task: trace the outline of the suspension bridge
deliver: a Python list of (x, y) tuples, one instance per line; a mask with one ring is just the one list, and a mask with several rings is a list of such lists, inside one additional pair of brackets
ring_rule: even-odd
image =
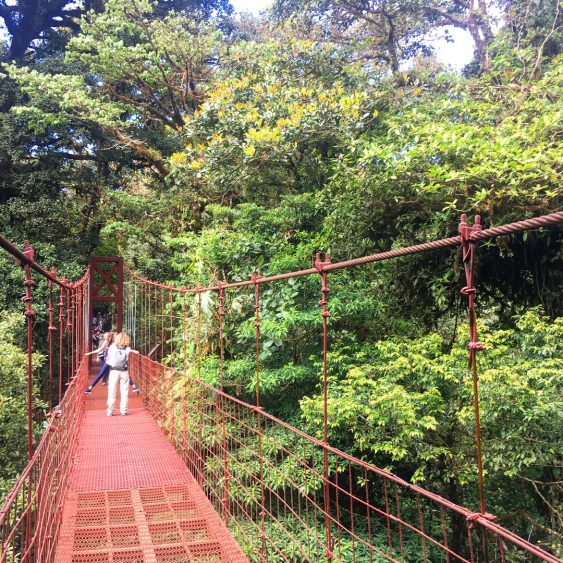
[[(562, 212), (483, 230), (477, 217), (471, 226), (463, 215), (457, 236), (332, 264), (328, 255), (318, 254), (312, 268), (265, 277), (255, 273), (248, 281), (218, 282), (212, 287), (183, 288), (152, 281), (135, 274), (117, 257), (94, 257), (82, 278), (72, 283), (37, 263), (33, 249), (27, 242), (22, 249), (0, 236), (0, 246), (13, 257), (24, 273), (24, 309), (27, 325), (28, 464), (4, 502), (0, 514), (0, 562), (114, 563), (139, 562), (306, 562), (373, 562), (386, 561), (463, 562), (560, 561), (557, 557), (500, 525), (487, 508), (479, 411), (478, 353), (481, 349), (476, 325), (474, 263), (479, 242), (532, 229), (556, 227), (563, 221)], [(461, 290), (469, 311), (469, 375), (472, 379), (475, 422), (475, 469), (478, 485), (478, 506), (464, 507), (330, 446), (328, 439), (330, 277), (333, 272), (385, 260), (459, 246), (466, 283)], [(301, 276), (318, 276), (319, 315), (322, 321), (323, 438), (312, 437), (263, 410), (260, 396), (261, 288)], [(104, 388), (98, 385), (90, 396), (83, 393), (95, 369), (86, 353), (92, 349), (92, 317), (99, 304), (113, 306), (115, 328), (130, 332), (137, 354), (130, 355), (129, 374), (142, 391), (130, 401), (128, 416), (106, 417)], [(228, 393), (224, 378), (226, 301), (228, 292), (247, 287), (254, 320), (256, 399), (251, 405)], [(50, 410), (41, 439), (34, 444), (32, 428), (39, 414), (33, 411), (34, 349), (47, 350)], [(200, 379), (201, 359), (212, 335), (202, 318), (202, 302), (214, 293), (215, 350), (219, 359), (217, 388)], [(46, 284), (48, 299), (43, 315), (47, 320), (46, 331), (39, 328), (34, 291), (37, 282)]]

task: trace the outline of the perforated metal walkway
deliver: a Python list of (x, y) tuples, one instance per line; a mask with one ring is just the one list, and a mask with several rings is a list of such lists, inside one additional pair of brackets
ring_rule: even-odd
[(61, 531), (55, 559), (56, 563), (81, 563), (244, 562), (248, 561), (212, 506), (156, 423), (144, 409), (139, 399), (130, 394), (129, 415), (107, 417), (105, 407), (107, 388), (98, 384), (91, 395), (85, 395), (86, 410), (79, 440), (76, 461), (70, 477), (69, 491), (64, 502)]

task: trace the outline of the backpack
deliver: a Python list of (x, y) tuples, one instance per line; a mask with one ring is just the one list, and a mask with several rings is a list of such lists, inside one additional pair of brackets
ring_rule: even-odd
[(128, 369), (128, 358), (127, 349), (124, 347), (117, 347), (117, 351), (116, 358), (112, 366), (112, 370), (124, 371)]

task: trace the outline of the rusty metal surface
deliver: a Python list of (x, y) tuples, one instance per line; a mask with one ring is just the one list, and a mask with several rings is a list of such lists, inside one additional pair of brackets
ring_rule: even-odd
[[(184, 380), (183, 401), (174, 400), (173, 391), (181, 373), (143, 356), (136, 356), (132, 362), (132, 374), (141, 387), (141, 397), (150, 413), (165, 431), (193, 475), (252, 561), (337, 561), (341, 562), (394, 561), (509, 562), (518, 557), (554, 562), (558, 559), (496, 524), (488, 514), (475, 513), (377, 467), (346, 454), (266, 413), (259, 407), (245, 403), (197, 379)], [(449, 531), (453, 519), (459, 520), (461, 537), (453, 542)], [(338, 472), (324, 470), (326, 461)], [(330, 528), (328, 543), (326, 519)]]
[[(457, 236), (334, 263), (319, 258), (313, 268), (231, 283), (219, 282), (213, 287), (178, 288), (147, 280), (128, 270), (135, 300), (133, 328), (139, 332), (144, 350), (166, 362), (178, 355), (185, 371), (188, 366), (186, 293), (197, 293), (195, 359), (196, 375), (202, 358), (201, 294), (205, 291), (219, 290), (218, 323), (221, 391), (144, 356), (131, 361), (135, 382), (143, 388), (140, 400), (132, 399), (128, 417), (105, 417), (104, 387), (88, 398), (85, 418), (83, 392), (88, 374), (84, 356), (89, 338), (93, 299), (116, 302), (121, 326), (123, 272), (121, 258), (99, 259), (115, 263), (108, 268), (91, 266), (80, 280), (70, 283), (35, 263), (33, 250), (27, 242), (23, 252), (0, 235), (0, 247), (8, 251), (25, 271), (25, 313), (28, 320), (28, 383), (32, 374), (32, 349), (35, 344), (32, 269), (49, 281), (49, 385), (58, 379), (59, 405), (53, 409), (42, 438), (34, 453), (32, 441), (28, 442), (31, 460), (5, 501), (0, 514), (0, 562), (72, 562), (248, 561), (227, 529), (227, 524), (252, 561), (408, 561), (512, 561), (514, 556), (528, 560), (560, 561), (495, 523), (494, 516), (486, 513), (482, 468), (480, 473), (480, 512), (474, 512), (331, 447), (327, 442), (326, 385), (328, 341), (325, 321), (330, 314), (327, 274), (337, 270), (457, 245), (463, 248), (467, 284), (461, 292), (468, 297), (471, 320), (475, 288), (471, 264), (474, 244), (484, 239), (555, 225), (563, 221), (563, 211), (490, 229), (462, 228)], [(260, 351), (260, 284), (316, 273), (321, 279), (321, 314), (323, 318), (324, 429), (321, 441), (264, 412), (260, 406), (260, 362), (256, 357), (256, 406), (246, 404), (223, 392), (224, 300), (227, 289), (255, 285), (255, 350)], [(474, 407), (478, 416), (476, 351), (480, 350), (476, 332), (472, 328), (469, 351), (474, 382)], [(52, 283), (60, 285), (58, 329), (53, 322)], [(456, 520), (463, 539), (452, 546), (448, 525)], [(58, 331), (58, 374), (54, 374), (53, 332)], [(479, 426), (477, 422), (477, 457), (481, 466)], [(70, 386), (63, 398), (63, 372)], [(175, 348), (182, 341), (183, 357)]]
[(62, 401), (54, 410), (49, 419), (46, 432), (36, 449), (30, 462), (7, 497), (0, 513), (0, 561), (4, 563), (45, 562), (53, 560), (54, 541), (58, 534), (61, 524), (62, 507), (75, 452), (76, 440), (83, 414), (82, 388), (86, 383), (88, 374), (86, 364), (82, 362)]
[(107, 417), (105, 407), (107, 392), (105, 387), (97, 386), (91, 395), (86, 397), (86, 410), (78, 443), (74, 469), (70, 476), (69, 491), (65, 499), (61, 533), (56, 548), (55, 562), (59, 563), (138, 562), (243, 562), (247, 560), (199, 486), (157, 424), (144, 409), (140, 400), (135, 398), (130, 399), (128, 415)]

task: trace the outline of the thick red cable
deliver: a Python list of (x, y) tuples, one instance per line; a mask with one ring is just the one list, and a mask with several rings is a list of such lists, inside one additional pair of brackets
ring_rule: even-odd
[[(358, 265), (366, 264), (418, 253), (458, 246), (461, 242), (460, 236), (455, 236), (401, 248), (339, 262), (333, 262), (325, 267), (327, 272), (334, 271)], [(475, 236), (482, 240), (493, 238), (497, 236), (511, 234), (539, 228), (553, 226), (563, 222), (563, 212), (556, 212), (531, 219), (482, 230)], [(317, 274), (317, 269), (315, 267), (271, 276), (261, 277), (258, 283), (267, 283), (273, 281)], [(131, 274), (143, 282), (160, 287), (168, 287), (173, 291), (197, 292), (198, 288), (180, 288), (152, 281), (129, 270)], [(250, 280), (222, 284), (223, 289), (227, 289), (253, 285), (254, 281)], [(201, 291), (215, 291), (219, 289), (218, 285), (198, 289)]]
[(68, 286), (67, 282), (58, 278), (50, 272), (46, 270), (34, 261), (34, 257), (30, 258), (30, 254), (26, 254), (25, 249), (23, 252), (15, 245), (0, 235), (0, 247), (3, 248), (17, 260), (20, 265), (28, 264), (30, 268), (34, 270), (45, 278), (62, 287), (66, 287)]

